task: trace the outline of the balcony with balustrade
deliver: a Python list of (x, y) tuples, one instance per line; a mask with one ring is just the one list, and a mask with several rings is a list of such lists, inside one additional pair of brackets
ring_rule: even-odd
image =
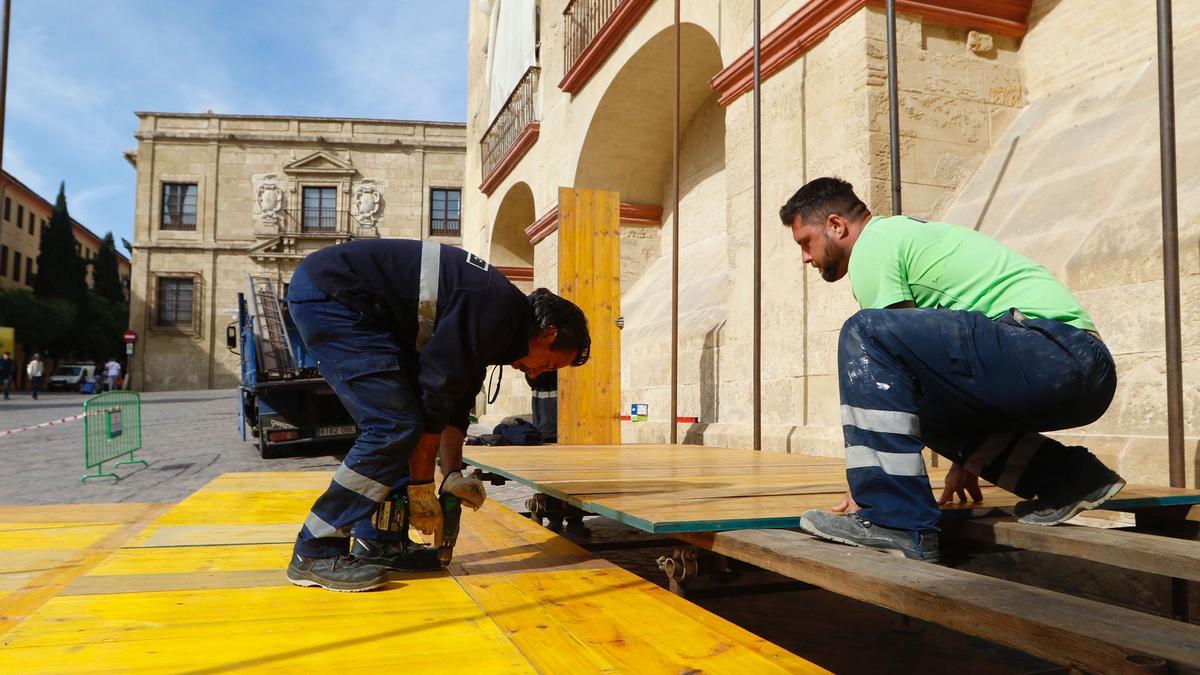
[(654, 0), (569, 0), (563, 12), (565, 33), (563, 43), (566, 71), (558, 86), (562, 91), (572, 94), (579, 92), (616, 48), (650, 6)]
[(490, 195), (536, 142), (540, 129), (540, 108), (538, 100), (538, 91), (541, 69), (535, 66), (528, 69), (520, 80), (481, 140), (482, 182), (479, 189), (486, 195)]

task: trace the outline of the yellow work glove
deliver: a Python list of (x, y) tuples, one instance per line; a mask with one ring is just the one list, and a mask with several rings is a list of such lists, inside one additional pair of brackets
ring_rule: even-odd
[(477, 511), (484, 503), (486, 499), (486, 492), (482, 481), (474, 475), (464, 476), (461, 471), (454, 471), (446, 474), (441, 486), (440, 493), (450, 493), (457, 497), (466, 505)]
[(425, 535), (432, 535), (434, 548), (442, 545), (444, 528), (443, 513), (433, 484), (433, 482), (417, 484), (410, 483), (407, 487), (407, 493), (410, 525)]

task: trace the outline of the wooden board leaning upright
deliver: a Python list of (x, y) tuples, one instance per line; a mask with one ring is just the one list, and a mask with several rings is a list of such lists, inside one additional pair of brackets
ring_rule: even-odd
[(619, 193), (569, 188), (559, 188), (559, 294), (579, 306), (588, 318), (592, 343), (590, 360), (585, 366), (559, 370), (558, 439), (561, 444), (620, 444), (620, 341), (616, 320), (620, 312), (620, 270)]

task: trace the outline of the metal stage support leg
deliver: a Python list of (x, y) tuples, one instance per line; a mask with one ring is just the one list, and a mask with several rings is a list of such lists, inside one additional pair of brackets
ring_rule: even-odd
[(657, 559), (657, 565), (667, 574), (669, 591), (681, 597), (687, 597), (687, 586), (701, 574), (714, 579), (719, 583), (729, 583), (736, 579), (738, 574), (732, 567), (728, 557), (691, 546), (681, 546), (676, 548), (670, 556), (663, 556)]

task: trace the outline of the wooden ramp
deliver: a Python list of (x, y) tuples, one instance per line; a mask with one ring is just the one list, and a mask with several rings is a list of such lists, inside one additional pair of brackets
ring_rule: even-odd
[(0, 600), (5, 608), (0, 630), (0, 672), (169, 672), (214, 673), (240, 670), (306, 672), (400, 669), (410, 672), (454, 672), (469, 658), (474, 673), (657, 672), (826, 672), (821, 669), (585, 551), (497, 504), (464, 515), (464, 528), (450, 572), (398, 575), (383, 590), (355, 595), (292, 587), (282, 576), (299, 522), (330, 477), (326, 472), (225, 474), (171, 509), (154, 505), (76, 505), (60, 507), (0, 507)]
[[(790, 527), (797, 527), (801, 514), (810, 509), (826, 509), (839, 501), (846, 490), (844, 461), (840, 458), (761, 452), (751, 450), (685, 445), (644, 445), (501, 447), (465, 447), (467, 463), (528, 486), (540, 492), (651, 533), (673, 533)], [(1109, 509), (1135, 509), (1200, 503), (1200, 491), (1131, 485), (1105, 506)], [(944, 509), (944, 517), (974, 517), (1010, 511), (1020, 498), (988, 485), (981, 505), (951, 505)], [(948, 466), (928, 468), (935, 493), (939, 495)]]

